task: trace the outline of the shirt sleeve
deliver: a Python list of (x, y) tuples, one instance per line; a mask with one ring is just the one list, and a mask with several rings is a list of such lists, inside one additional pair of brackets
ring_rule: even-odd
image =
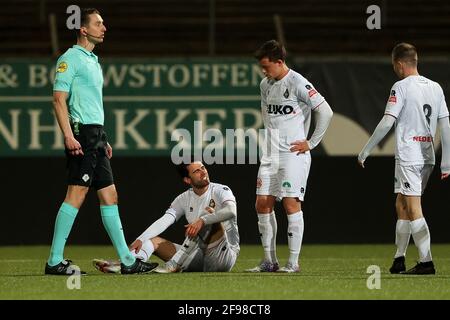
[(66, 55), (62, 55), (57, 62), (56, 69), (56, 73), (53, 91), (58, 91), (69, 92), (74, 78), (76, 74), (76, 63)]
[(220, 186), (219, 185), (218, 191), (217, 189), (216, 194), (217, 200), (221, 207), (223, 206), (225, 202), (229, 201), (236, 202), (236, 201), (235, 197), (230, 188), (224, 185)]
[(306, 81), (300, 81), (297, 87), (297, 93), (298, 97), (301, 101), (306, 103), (310, 108), (314, 110), (316, 108), (325, 101), (324, 97), (316, 90), (312, 84)]
[(390, 93), (386, 106), (385, 110), (385, 114), (398, 118), (399, 115), (404, 105), (404, 97), (403, 92), (399, 84), (395, 83), (392, 87)]
[(180, 195), (171, 203), (171, 204), (169, 208), (167, 209), (166, 214), (168, 214), (172, 215), (175, 219), (177, 221), (183, 216), (185, 215), (185, 200), (184, 193)]
[(438, 118), (439, 119), (447, 117), (449, 117), (449, 113), (445, 99), (444, 93), (443, 92), (441, 87), (441, 102), (440, 102)]

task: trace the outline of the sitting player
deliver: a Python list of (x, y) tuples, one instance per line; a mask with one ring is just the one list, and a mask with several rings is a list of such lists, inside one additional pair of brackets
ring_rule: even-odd
[[(178, 170), (185, 183), (189, 184), (191, 188), (180, 195), (173, 201), (170, 207), (161, 218), (156, 221), (131, 244), (130, 249), (135, 257), (146, 262), (153, 253), (167, 263), (163, 266), (154, 270), (159, 273), (186, 272), (229, 272), (235, 264), (240, 249), (239, 244), (239, 236), (237, 222), (237, 213), (235, 197), (230, 189), (223, 185), (210, 182), (208, 173), (202, 162), (193, 162), (179, 165)], [(180, 219), (184, 215), (189, 223), (186, 227), (186, 238), (181, 246), (158, 236), (176, 221)], [(106, 273), (115, 273), (120, 271), (120, 262), (95, 259), (94, 266), (99, 270)]]

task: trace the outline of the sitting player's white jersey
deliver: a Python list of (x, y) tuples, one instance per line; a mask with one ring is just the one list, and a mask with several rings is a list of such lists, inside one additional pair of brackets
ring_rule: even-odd
[(398, 164), (403, 165), (408, 165), (435, 164), (435, 155), (433, 142), (436, 131), (438, 119), (450, 116), (449, 115), (444, 96), (443, 91), (439, 84), (422, 76), (417, 75), (408, 77), (395, 83), (392, 87), (386, 108), (385, 113), (396, 118), (396, 125), (395, 129), (396, 143), (395, 157)]
[[(172, 203), (166, 213), (173, 215), (177, 222), (184, 214), (188, 223), (192, 223), (200, 217), (209, 213), (205, 209), (206, 207), (210, 207), (217, 211), (223, 208), (227, 201), (237, 202), (230, 188), (224, 185), (216, 183), (210, 183), (207, 191), (199, 197), (191, 188), (178, 196)], [(239, 252), (239, 234), (237, 222), (237, 217), (221, 222), (230, 247), (237, 252)]]
[(316, 108), (326, 100), (317, 92), (310, 82), (301, 75), (290, 69), (286, 76), (277, 81), (273, 79), (264, 78), (260, 83), (261, 101), (261, 106), (264, 125), (267, 130), (275, 129), (279, 130), (279, 140), (274, 143), (273, 136), (271, 146), (276, 147), (278, 152), (283, 153), (290, 153), (291, 143), (297, 140), (306, 140), (309, 129), (311, 117), (311, 110)]

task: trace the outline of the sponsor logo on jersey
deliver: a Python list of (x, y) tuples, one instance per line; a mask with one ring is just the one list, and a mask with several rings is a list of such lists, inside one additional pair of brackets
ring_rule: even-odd
[(230, 189), (227, 187), (223, 187), (224, 190), (228, 191)]
[(283, 95), (286, 99), (287, 98), (289, 97), (289, 92), (287, 88)]
[(288, 105), (282, 106), (284, 105), (270, 105), (270, 103), (267, 107), (267, 113), (270, 114), (281, 114), (285, 115), (293, 113), (295, 114), (294, 109), (294, 107)]
[(396, 101), (396, 94), (395, 90), (391, 90), (391, 92), (390, 96), (388, 100), (389, 103), (396, 103), (397, 99)]
[(305, 187), (301, 187), (300, 191), (303, 195), (305, 190), (304, 188)]
[(192, 212), (193, 212), (193, 207), (190, 207), (189, 211)]
[(282, 187), (287, 188), (291, 188), (291, 186), (290, 182), (286, 181), (285, 180), (282, 184)]
[(310, 98), (311, 97), (316, 94), (317, 94), (317, 91), (310, 85), (308, 84), (304, 87), (308, 90), (308, 94)]
[(405, 182), (404, 185), (405, 188), (409, 189), (410, 188), (410, 184), (407, 182)]
[(214, 208), (215, 208), (215, 204), (216, 205), (214, 200), (212, 198), (209, 203), (209, 207)]
[(420, 142), (432, 142), (432, 137), (430, 136), (414, 136), (413, 139), (413, 141)]

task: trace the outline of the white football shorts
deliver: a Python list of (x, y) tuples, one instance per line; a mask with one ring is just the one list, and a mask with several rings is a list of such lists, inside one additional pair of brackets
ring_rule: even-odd
[[(225, 236), (224, 236), (204, 249), (198, 248), (192, 252), (184, 262), (182, 268), (184, 272), (229, 272), (235, 264), (239, 253), (239, 251), (230, 246)], [(182, 246), (178, 244), (175, 244), (177, 250)]]
[(281, 153), (279, 156), (279, 161), (274, 160), (261, 162), (258, 173), (256, 188), (256, 195), (271, 195), (278, 198), (291, 197), (295, 197), (303, 202), (306, 191), (307, 181), (310, 169), (311, 161), (311, 156), (309, 152), (298, 155), (295, 153)]
[(394, 188), (394, 193), (398, 193), (409, 196), (420, 196), (424, 193), (427, 183), (435, 165), (421, 165), (403, 166), (396, 163), (395, 167)]

